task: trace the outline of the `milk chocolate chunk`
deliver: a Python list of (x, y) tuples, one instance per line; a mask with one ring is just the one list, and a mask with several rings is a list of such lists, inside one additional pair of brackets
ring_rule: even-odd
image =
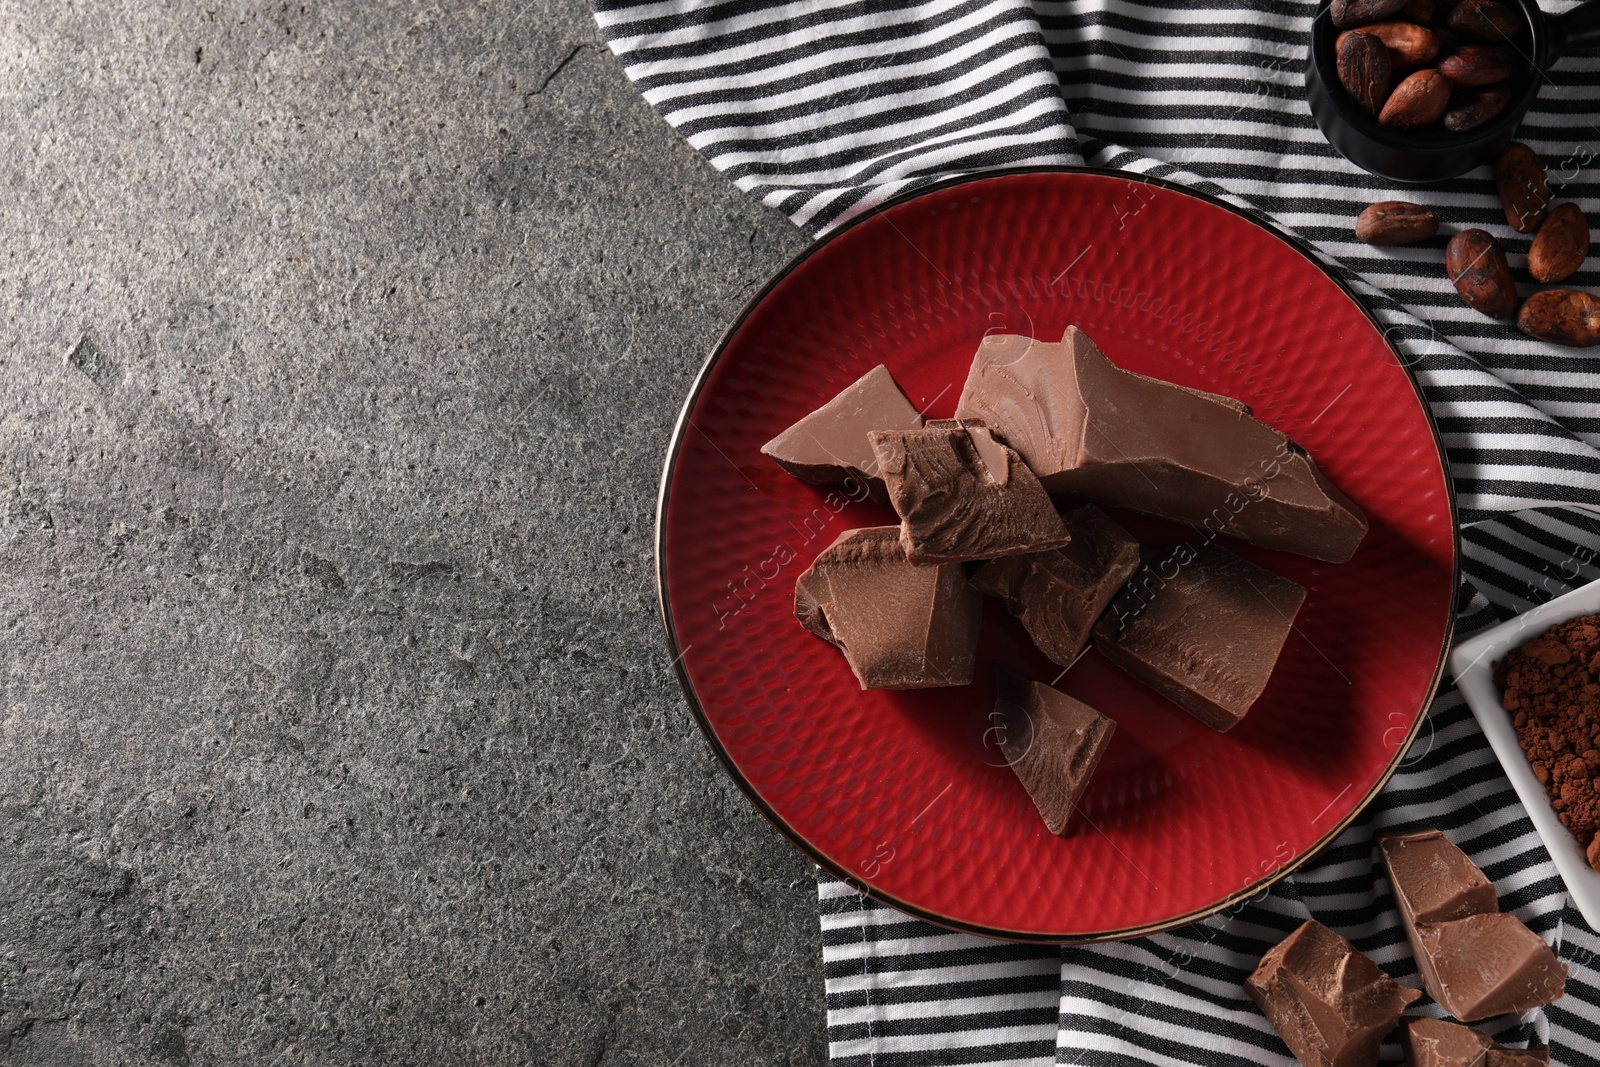
[(1264, 691), (1306, 593), (1300, 585), (1213, 545), (1180, 544), (1159, 554), (1136, 573), (1093, 630), (1094, 646), (1108, 659), (1215, 730), (1225, 732), (1241, 720)]
[(1382, 1038), (1394, 1027), (1405, 1007), (1420, 997), (1421, 993), (1401, 986), (1339, 934), (1310, 919), (1265, 955), (1246, 983), (1246, 989), (1303, 1067), (1375, 1067)]
[(1489, 912), (1444, 922), (1418, 924), (1417, 932), (1419, 970), (1429, 994), (1455, 1018), (1469, 1023), (1550, 1003), (1563, 995), (1567, 967), (1558, 961), (1548, 944), (1514, 916), (1507, 913)]
[(901, 538), (907, 557), (915, 564), (949, 563), (1046, 550), (1066, 545), (1071, 538), (1047, 493), (1021, 459), (983, 424), (947, 424), (915, 430), (874, 432), (868, 435), (892, 505), (901, 518)]
[(808, 630), (841, 648), (862, 689), (906, 689), (967, 685), (972, 680), (983, 598), (969, 585), (959, 564), (925, 567), (912, 566), (900, 545), (898, 526), (851, 529), (841, 534), (797, 580), (795, 598), (796, 617)]
[(1535, 1046), (1525, 1049), (1502, 1046), (1469, 1027), (1448, 1021), (1429, 1018), (1413, 1018), (1406, 1021), (1402, 1034), (1402, 1043), (1407, 1067), (1548, 1067), (1549, 1051), (1548, 1046)]
[(922, 417), (907, 399), (885, 367), (879, 364), (822, 406), (806, 416), (761, 447), (763, 452), (795, 477), (812, 484), (835, 484), (853, 476), (863, 479), (881, 495), (882, 485), (876, 474), (876, 461), (866, 435), (872, 430), (917, 429), (923, 425)]
[(1380, 850), (1406, 930), (1410, 936), (1417, 923), (1440, 922), (1498, 910), (1495, 888), (1478, 867), (1439, 830), (1431, 830), (1385, 835), (1379, 838)]
[(1086, 646), (1093, 624), (1140, 564), (1138, 542), (1094, 505), (1084, 505), (1063, 516), (1071, 541), (1065, 547), (1038, 553), (1004, 557), (984, 564), (970, 580), (979, 591), (1004, 599), (1011, 614), (1019, 618), (1035, 645), (1061, 667), (1071, 666)]
[(982, 419), (1017, 451), (1050, 492), (1069, 493), (1097, 503), (1128, 507), (1277, 549), (1334, 562), (1348, 561), (1367, 532), (1367, 521), (1359, 508), (1325, 478), (1305, 451), (1283, 434), (1252, 416), (1249, 407), (1229, 398), (1179, 386), (1117, 368), (1077, 327), (1069, 327), (1060, 343), (1047, 343), (1016, 335), (987, 335), (977, 352), (957, 408), (958, 417)]
[(1422, 981), (1429, 994), (1454, 1017), (1467, 1023), (1548, 1003), (1563, 994), (1566, 967), (1558, 962), (1547, 944), (1515, 917), (1499, 912), (1494, 888), (1477, 866), (1439, 831), (1431, 830), (1380, 837), (1380, 849)]
[(1083, 792), (1111, 740), (1116, 724), (1093, 708), (1046, 685), (1024, 679), (1002, 669), (997, 671), (996, 727), (999, 732), (998, 742), (1006, 759), (1032, 799), (1051, 834), (1063, 834)]

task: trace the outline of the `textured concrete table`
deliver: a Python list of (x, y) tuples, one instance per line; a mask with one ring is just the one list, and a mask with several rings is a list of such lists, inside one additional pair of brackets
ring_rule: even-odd
[(650, 539), (659, 463), (683, 393), (724, 322), (803, 237), (715, 176), (634, 94), (577, 0), (82, 2), (0, 3), (4, 345), (0, 349), (0, 832), (0, 1059), (17, 1064), (815, 1064), (825, 1056), (811, 869), (760, 820), (709, 756), (672, 679), (655, 617)]

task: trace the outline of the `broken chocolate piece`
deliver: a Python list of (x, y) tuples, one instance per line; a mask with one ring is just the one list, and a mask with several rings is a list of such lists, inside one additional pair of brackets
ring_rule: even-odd
[(1563, 995), (1567, 967), (1558, 961), (1548, 944), (1513, 915), (1490, 911), (1440, 923), (1425, 923), (1417, 925), (1418, 962), (1425, 989), (1450, 1015), (1466, 1023), (1549, 1004)]
[(1070, 666), (1088, 642), (1092, 625), (1139, 566), (1140, 555), (1137, 542), (1097, 507), (1084, 504), (1063, 517), (1072, 541), (1065, 547), (1044, 552), (1003, 557), (984, 564), (971, 579), (978, 591), (1003, 598), (1011, 614), (1018, 617), (1037, 647), (1061, 667)]
[(1216, 730), (1225, 732), (1239, 722), (1264, 691), (1306, 593), (1300, 585), (1213, 545), (1175, 545), (1139, 570), (1092, 631), (1095, 647), (1112, 662)]
[(868, 434), (891, 502), (902, 520), (901, 535), (907, 557), (915, 564), (949, 563), (1046, 550), (1068, 544), (1071, 537), (1045, 490), (1019, 457), (982, 424), (946, 425), (909, 431), (879, 431)]
[(1399, 985), (1341, 935), (1310, 919), (1267, 953), (1246, 983), (1246, 989), (1303, 1067), (1375, 1067), (1382, 1038), (1394, 1027), (1405, 1007), (1420, 997), (1422, 993)]
[(1402, 1030), (1402, 1041), (1407, 1067), (1483, 1067), (1488, 1050), (1494, 1043), (1485, 1036), (1461, 1024), (1428, 1018), (1408, 1019)]
[(917, 429), (923, 425), (922, 417), (907, 399), (885, 367), (879, 364), (823, 405), (765, 444), (760, 450), (794, 476), (811, 484), (835, 484), (853, 476), (863, 479), (882, 496), (882, 484), (876, 473), (876, 461), (866, 435), (872, 430)]
[(996, 703), (998, 742), (1005, 758), (1033, 800), (1050, 833), (1062, 835), (1075, 809), (1077, 802), (1111, 740), (1116, 724), (1089, 706), (1046, 685), (1024, 679), (1000, 668), (996, 673), (999, 692)]
[(970, 587), (959, 564), (923, 568), (910, 564), (901, 548), (899, 527), (887, 526), (848, 530), (841, 534), (796, 581), (795, 615), (807, 629), (841, 648), (863, 689), (907, 689), (970, 684), (972, 678), (982, 607), (982, 596)]
[(1403, 1048), (1407, 1067), (1548, 1067), (1549, 1051), (1548, 1046), (1535, 1046), (1525, 1049), (1502, 1046), (1469, 1027), (1448, 1021), (1429, 1018), (1412, 1018), (1407, 1021), (1403, 1031)]
[(1367, 532), (1367, 522), (1360, 509), (1322, 475), (1314, 461), (1288, 437), (1254, 417), (1241, 402), (1126, 371), (1113, 364), (1084, 332), (1070, 326), (1058, 344), (1016, 335), (987, 335), (974, 358), (957, 410), (958, 417), (981, 419), (1017, 451), (1050, 492), (1069, 493), (1098, 503), (1132, 508), (1273, 548), (1334, 562), (1348, 561)]
[(1417, 923), (1445, 921), (1498, 910), (1495, 889), (1478, 867), (1439, 830), (1428, 830), (1379, 837), (1379, 847), (1404, 924), (1409, 934)]
[(1547, 1003), (1563, 995), (1566, 967), (1558, 962), (1547, 944), (1514, 916), (1499, 913), (1494, 888), (1479, 868), (1438, 830), (1381, 836), (1380, 850), (1422, 981), (1429, 994), (1455, 1018), (1470, 1022)]

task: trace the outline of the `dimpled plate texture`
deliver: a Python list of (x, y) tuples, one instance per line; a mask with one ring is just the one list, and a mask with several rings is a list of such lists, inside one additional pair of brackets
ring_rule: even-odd
[[(657, 545), (664, 619), (688, 695), (719, 754), (756, 804), (813, 858), (885, 901), (944, 925), (999, 937), (1068, 942), (1131, 936), (1192, 920), (1244, 897), (1297, 864), (1354, 817), (1395, 767), (1433, 692), (1452, 621), (1456, 560), (1453, 507), (1435, 434), (1408, 375), (1357, 302), (1292, 244), (1225, 207), (1174, 188), (1101, 172), (1047, 171), (999, 175), (942, 186), (868, 217), (813, 248), (759, 296), (712, 357), (686, 407), (665, 471)], [(1138, 372), (1241, 399), (1308, 449), (1328, 476), (1365, 509), (1372, 529), (1352, 562), (1338, 566), (1225, 541), (1226, 546), (1305, 585), (1309, 594), (1267, 690), (1240, 727), (1218, 735), (1090, 652), (1062, 676), (994, 599), (988, 600), (974, 685), (912, 692), (862, 692), (838, 649), (804, 631), (793, 615), (794, 580), (843, 529), (895, 522), (890, 509), (797, 481), (758, 453), (762, 444), (881, 361), (928, 418), (951, 416), (973, 355), (986, 331), (1057, 340), (1070, 323), (1085, 329), (1115, 363)], [(1065, 837), (1050, 836), (989, 733), (995, 662), (1056, 685), (1116, 720), (1118, 729)], [(1147, 545), (1194, 535), (1155, 520), (1115, 513)]]

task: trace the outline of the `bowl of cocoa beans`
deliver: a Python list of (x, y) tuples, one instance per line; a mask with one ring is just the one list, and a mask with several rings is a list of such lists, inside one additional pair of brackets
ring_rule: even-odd
[(1333, 0), (1313, 19), (1307, 71), (1307, 95), (1314, 118), (1335, 150), (1366, 170), (1401, 182), (1424, 183), (1454, 178), (1493, 158), (1508, 143), (1537, 96), (1547, 69), (1569, 50), (1600, 42), (1600, 2), (1583, 3), (1560, 17), (1543, 14), (1535, 0)]

